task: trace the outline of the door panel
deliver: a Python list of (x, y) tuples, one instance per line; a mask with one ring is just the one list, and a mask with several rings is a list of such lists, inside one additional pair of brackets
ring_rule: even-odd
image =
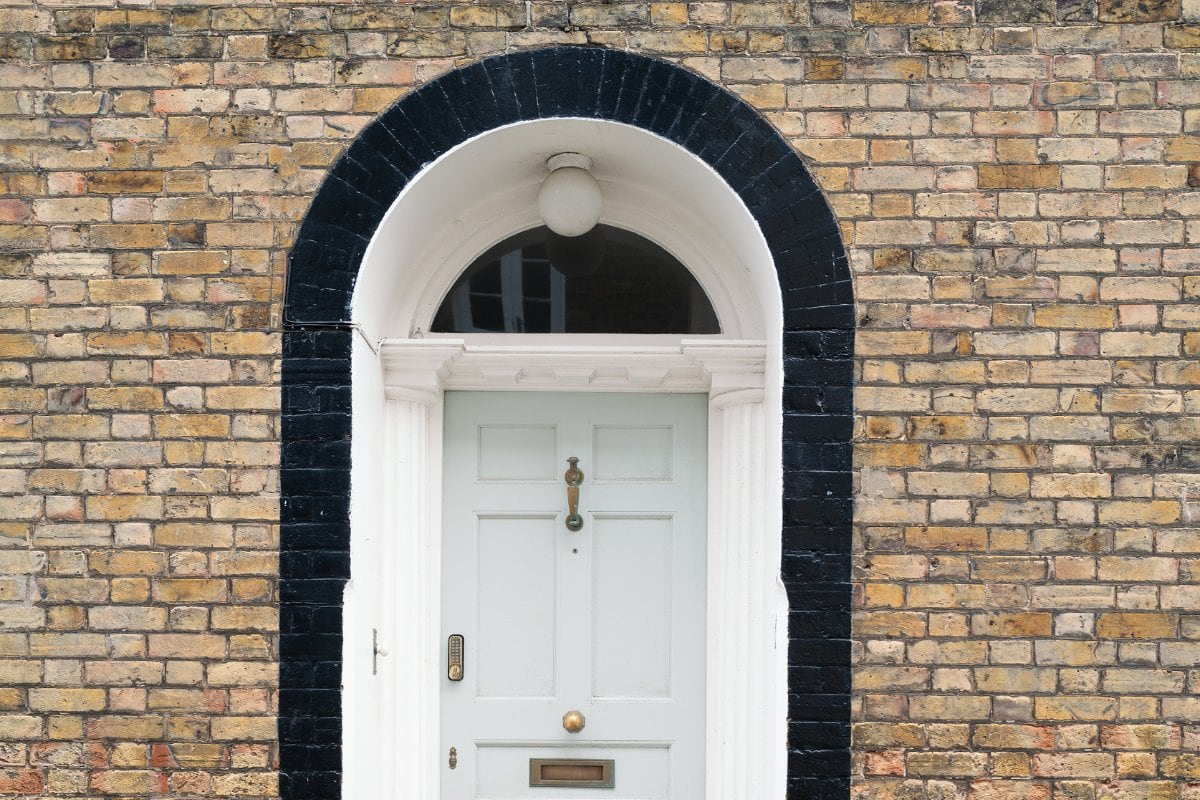
[[(443, 800), (539, 798), (696, 799), (703, 798), (707, 404), (704, 395), (449, 392), (446, 397), (442, 636), (464, 635), (464, 681), (442, 680), (442, 754), (455, 747), (457, 767), (442, 762)], [(613, 788), (530, 786), (530, 758), (613, 759)], [(579, 503), (583, 529), (567, 530), (567, 457), (577, 457), (584, 474)], [(575, 734), (564, 730), (562, 716), (571, 709), (585, 714), (586, 726)]]
[(558, 474), (557, 445), (557, 427), (549, 426), (481, 425), (478, 430), (478, 476), (480, 481), (554, 481)]
[(673, 472), (672, 428), (668, 426), (596, 426), (594, 430), (594, 472), (596, 481), (671, 481)]
[(476, 669), (478, 697), (555, 697), (555, 674), (554, 666), (557, 575), (554, 522), (553, 516), (529, 514), (509, 517), (482, 516), (477, 518), (476, 561)]
[(670, 697), (670, 650), (673, 549), (672, 519), (668, 517), (647, 517), (595, 515), (593, 537), (592, 634), (592, 695), (594, 699), (642, 699)]

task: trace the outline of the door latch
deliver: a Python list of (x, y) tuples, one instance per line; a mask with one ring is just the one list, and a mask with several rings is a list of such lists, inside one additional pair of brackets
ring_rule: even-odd
[(463, 662), (464, 636), (457, 634), (448, 636), (447, 647), (447, 676), (450, 681), (461, 681), (464, 676)]
[(372, 631), (372, 675), (377, 675), (378, 659), (381, 656), (387, 656), (388, 652), (386, 648), (380, 645), (378, 635), (378, 630), (373, 628)]
[(452, 746), (449, 751), (448, 762), (449, 769), (453, 770), (457, 768), (458, 757), (456, 748)]

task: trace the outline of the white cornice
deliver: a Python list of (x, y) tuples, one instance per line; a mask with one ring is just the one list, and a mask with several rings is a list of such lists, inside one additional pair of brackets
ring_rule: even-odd
[(461, 339), (389, 339), (379, 345), (388, 393), (434, 393), (444, 389), (636, 391), (640, 390), (712, 392), (715, 396), (736, 390), (762, 390), (767, 346), (762, 340), (680, 339), (668, 345), (659, 336), (652, 345), (633, 340), (623, 344), (573, 344), (568, 336), (522, 344), (515, 335), (512, 344), (474, 343)]

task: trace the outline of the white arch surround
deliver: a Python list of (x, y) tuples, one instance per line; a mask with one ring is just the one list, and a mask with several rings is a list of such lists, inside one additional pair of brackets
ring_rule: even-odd
[[(787, 601), (780, 581), (782, 309), (775, 266), (757, 224), (740, 199), (706, 163), (677, 145), (639, 128), (596, 119), (554, 118), (496, 128), (449, 151), (411, 180), (383, 218), (362, 261), (354, 296), (353, 409), (351, 580), (345, 594), (344, 683), (344, 797), (439, 797), (439, 742), (441, 393), (445, 388), (706, 392), (710, 397), (707, 764), (709, 798), (784, 798), (786, 793)], [(512, 234), (539, 224), (535, 200), (547, 156), (566, 150), (589, 155), (606, 197), (603, 222), (634, 231), (665, 248), (690, 268), (713, 302), (723, 333), (712, 337), (653, 336), (430, 335), (429, 321), (458, 274), (482, 252)]]

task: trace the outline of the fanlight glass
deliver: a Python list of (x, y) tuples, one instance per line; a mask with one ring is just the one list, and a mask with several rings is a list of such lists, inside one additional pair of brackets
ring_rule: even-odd
[(442, 302), (431, 325), (434, 332), (459, 333), (494, 332), (531, 333), (719, 334), (720, 328), (714, 309), (698, 282), (684, 265), (662, 248), (635, 233), (600, 224), (583, 237), (561, 237), (543, 226), (516, 235), (491, 248), (463, 272)]

